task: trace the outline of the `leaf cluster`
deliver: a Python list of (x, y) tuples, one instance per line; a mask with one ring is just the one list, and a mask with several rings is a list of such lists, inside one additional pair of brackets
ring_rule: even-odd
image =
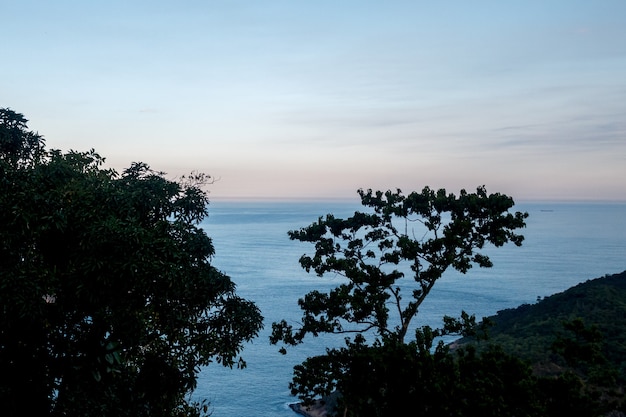
[(302, 364), (295, 367), (294, 381), (291, 385), (292, 393), (299, 396), (306, 405), (315, 397), (338, 397), (337, 401), (328, 410), (330, 415), (373, 417), (406, 414), (408, 409), (412, 414), (427, 416), (465, 416), (469, 415), (494, 416), (510, 415), (539, 417), (569, 415), (578, 416), (601, 415), (612, 409), (609, 405), (584, 390), (580, 380), (568, 374), (558, 378), (545, 378), (535, 376), (529, 363), (509, 354), (497, 345), (490, 344), (478, 351), (472, 344), (454, 349), (440, 341), (435, 345), (438, 336), (453, 334), (460, 330), (462, 334), (470, 334), (480, 330), (474, 319), (465, 314), (459, 319), (445, 318), (442, 329), (433, 329), (427, 326), (417, 329), (415, 340), (408, 343), (365, 344), (362, 338), (357, 337), (354, 343), (348, 341), (345, 348), (328, 350), (326, 355), (309, 358)]
[(210, 264), (215, 251), (210, 238), (197, 224), (207, 215), (208, 196), (201, 186), (208, 178), (197, 173), (177, 182), (166, 179), (163, 173), (153, 171), (145, 163), (135, 163), (121, 173), (103, 167), (104, 159), (93, 150), (86, 152), (47, 150), (40, 136), (28, 131), (24, 117), (7, 109), (0, 109), (0, 395), (6, 415), (19, 415), (27, 403), (33, 414), (65, 415), (192, 415), (203, 408), (189, 403), (187, 395), (195, 388), (199, 367), (216, 361), (230, 367), (244, 364), (238, 356), (244, 343), (257, 335), (263, 320), (255, 304), (239, 297), (230, 278)]
[[(465, 274), (472, 266), (491, 267), (491, 259), (481, 250), (488, 244), (498, 247), (510, 242), (519, 246), (524, 238), (515, 231), (525, 226), (526, 213), (508, 211), (515, 205), (511, 197), (497, 193), (489, 195), (484, 187), (478, 187), (473, 194), (463, 190), (457, 195), (427, 188), (405, 195), (400, 190), (381, 192), (359, 190), (362, 205), (370, 210), (342, 219), (329, 214), (307, 227), (288, 232), (291, 239), (314, 244), (314, 254), (300, 257), (300, 264), (307, 272), (342, 277), (339, 284), (328, 292), (312, 291), (298, 301), (304, 316), (297, 328), (284, 320), (273, 323), (271, 342), (292, 345), (302, 343), (305, 336), (326, 333), (345, 335), (345, 348), (326, 349), (326, 354), (309, 358), (295, 368), (291, 391), (305, 402), (339, 392), (338, 405), (346, 416), (384, 416), (405, 414), (408, 409), (420, 415), (522, 415), (517, 406), (530, 395), (529, 389), (524, 389), (530, 370), (521, 362), (498, 351), (478, 357), (473, 349), (459, 350), (453, 355), (440, 337), (458, 334), (480, 338), (486, 335), (485, 323), (478, 327), (474, 317), (464, 313), (459, 319), (444, 317), (444, 327), (436, 330), (426, 326), (417, 329), (413, 339), (407, 341), (407, 335), (422, 303), (445, 272), (451, 268)], [(502, 384), (509, 375), (514, 383)], [(494, 396), (484, 396), (490, 390)]]
[(484, 187), (478, 187), (475, 193), (469, 193), (464, 190), (457, 196), (442, 189), (435, 191), (426, 187), (421, 191), (404, 195), (400, 190), (381, 192), (359, 190), (361, 202), (371, 212), (356, 212), (345, 220), (329, 214), (307, 227), (288, 232), (291, 239), (314, 244), (314, 254), (301, 256), (300, 264), (308, 272), (315, 272), (318, 276), (339, 275), (346, 279), (328, 293), (312, 291), (299, 300), (303, 315), (300, 328), (295, 329), (284, 320), (273, 324), (272, 343), (283, 342), (286, 346), (301, 343), (306, 334), (335, 333), (373, 333), (381, 342), (393, 337), (403, 341), (420, 306), (440, 277), (450, 268), (465, 273), (474, 265), (492, 267), (491, 259), (481, 251), (488, 243), (497, 247), (509, 242), (520, 246), (524, 238), (515, 231), (525, 226), (526, 213), (507, 211), (514, 205), (513, 198), (498, 193), (488, 194)]

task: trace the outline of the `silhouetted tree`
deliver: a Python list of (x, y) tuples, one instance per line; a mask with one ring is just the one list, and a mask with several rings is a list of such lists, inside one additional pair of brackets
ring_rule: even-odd
[(237, 296), (232, 280), (209, 263), (214, 252), (211, 240), (197, 224), (207, 215), (207, 195), (201, 187), (210, 178), (196, 173), (175, 183), (142, 163), (134, 163), (120, 174), (102, 166), (104, 159), (95, 152), (45, 150), (43, 137), (27, 129), (27, 121), (20, 113), (0, 108), (0, 399), (3, 415), (164, 416), (201, 414), (204, 405), (189, 402), (189, 393), (195, 388), (199, 367), (215, 361), (226, 366), (244, 365), (239, 355), (244, 343), (257, 335), (263, 320), (256, 305)]
[[(297, 368), (291, 391), (305, 399), (327, 394), (339, 387), (345, 403), (353, 407), (363, 401), (383, 413), (390, 411), (385, 404), (393, 404), (398, 396), (390, 393), (410, 393), (414, 384), (401, 384), (404, 388), (399, 391), (397, 383), (410, 373), (409, 379), (415, 383), (415, 374), (434, 372), (443, 379), (439, 367), (450, 368), (448, 357), (436, 352), (434, 363), (417, 336), (416, 342), (406, 340), (412, 321), (437, 281), (450, 268), (465, 273), (475, 264), (481, 267), (492, 267), (489, 257), (480, 251), (487, 243), (498, 247), (510, 242), (520, 246), (524, 237), (514, 231), (525, 226), (526, 213), (508, 211), (514, 204), (513, 199), (503, 194), (488, 194), (483, 186), (472, 193), (462, 190), (458, 196), (426, 187), (420, 192), (413, 192), (405, 196), (399, 191), (376, 192), (359, 190), (362, 204), (374, 211), (368, 213), (358, 212), (346, 219), (339, 219), (330, 214), (307, 227), (288, 233), (291, 239), (315, 244), (314, 256), (303, 255), (300, 260), (302, 267), (319, 275), (340, 275), (346, 279), (328, 293), (313, 290), (298, 301), (303, 313), (300, 327), (295, 328), (284, 320), (273, 324), (271, 342), (298, 345), (308, 333), (315, 336), (322, 333), (358, 334), (353, 340), (346, 336), (346, 348), (328, 349), (326, 355), (310, 358)], [(378, 375), (372, 378), (359, 377), (360, 372)], [(425, 399), (436, 398), (422, 389)], [(361, 416), (366, 407), (357, 407)]]

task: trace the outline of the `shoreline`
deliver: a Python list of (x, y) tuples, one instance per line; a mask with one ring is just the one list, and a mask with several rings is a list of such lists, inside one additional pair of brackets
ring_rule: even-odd
[(326, 417), (327, 413), (326, 404), (321, 400), (315, 400), (310, 406), (306, 406), (302, 403), (292, 403), (288, 405), (294, 412), (305, 417)]
[(306, 405), (302, 402), (288, 404), (289, 407), (296, 413), (306, 417), (325, 417), (329, 415), (329, 411), (332, 411), (335, 407), (337, 403), (337, 399), (340, 394), (336, 391), (320, 399), (314, 400), (310, 405)]

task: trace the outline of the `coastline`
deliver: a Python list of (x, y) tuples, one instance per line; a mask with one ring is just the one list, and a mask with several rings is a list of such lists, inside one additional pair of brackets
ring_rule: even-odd
[(337, 399), (340, 394), (336, 391), (325, 397), (315, 400), (310, 405), (306, 405), (302, 402), (289, 404), (289, 407), (296, 413), (306, 417), (327, 417), (330, 411), (334, 409), (337, 403)]
[(327, 410), (325, 404), (322, 400), (316, 400), (310, 405), (306, 406), (302, 403), (295, 403), (289, 404), (289, 408), (290, 408), (296, 413), (301, 415), (305, 417), (327, 417)]

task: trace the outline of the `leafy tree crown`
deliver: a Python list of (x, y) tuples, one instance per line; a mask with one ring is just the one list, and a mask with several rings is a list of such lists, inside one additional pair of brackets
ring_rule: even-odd
[[(522, 244), (523, 236), (515, 232), (524, 226), (528, 213), (509, 213), (514, 204), (513, 198), (497, 193), (490, 195), (482, 185), (473, 194), (461, 189), (458, 196), (441, 189), (436, 191), (426, 187), (421, 191), (405, 195), (399, 190), (386, 192), (358, 190), (363, 207), (371, 208), (370, 212), (356, 212), (345, 220), (329, 214), (309, 226), (289, 232), (290, 239), (314, 244), (314, 254), (301, 256), (300, 264), (308, 272), (313, 271), (319, 276), (337, 274), (347, 279), (328, 293), (313, 290), (298, 301), (303, 313), (301, 326), (296, 329), (284, 320), (273, 324), (271, 342), (292, 345), (301, 343), (306, 334), (318, 335), (322, 333), (359, 333), (374, 332), (377, 339), (384, 342), (389, 340), (404, 341), (412, 319), (417, 315), (419, 308), (439, 278), (450, 268), (465, 273), (474, 265), (491, 268), (492, 262), (482, 250), (487, 243), (498, 247), (510, 242), (518, 246)], [(404, 300), (403, 288), (409, 291), (408, 300)], [(389, 320), (393, 312), (395, 321)]]
[(134, 163), (121, 173), (103, 167), (104, 159), (93, 150), (86, 152), (46, 150), (41, 136), (28, 130), (24, 116), (7, 109), (0, 109), (0, 322), (0, 395), (6, 415), (21, 415), (26, 403), (36, 415), (142, 416), (193, 415), (203, 410), (190, 403), (188, 395), (195, 387), (200, 367), (215, 361), (229, 367), (244, 364), (238, 356), (244, 343), (257, 335), (263, 320), (255, 304), (236, 295), (234, 281), (210, 264), (215, 251), (211, 239), (198, 224), (207, 214), (208, 197), (202, 186), (211, 178), (195, 173), (173, 182), (143, 163)]

